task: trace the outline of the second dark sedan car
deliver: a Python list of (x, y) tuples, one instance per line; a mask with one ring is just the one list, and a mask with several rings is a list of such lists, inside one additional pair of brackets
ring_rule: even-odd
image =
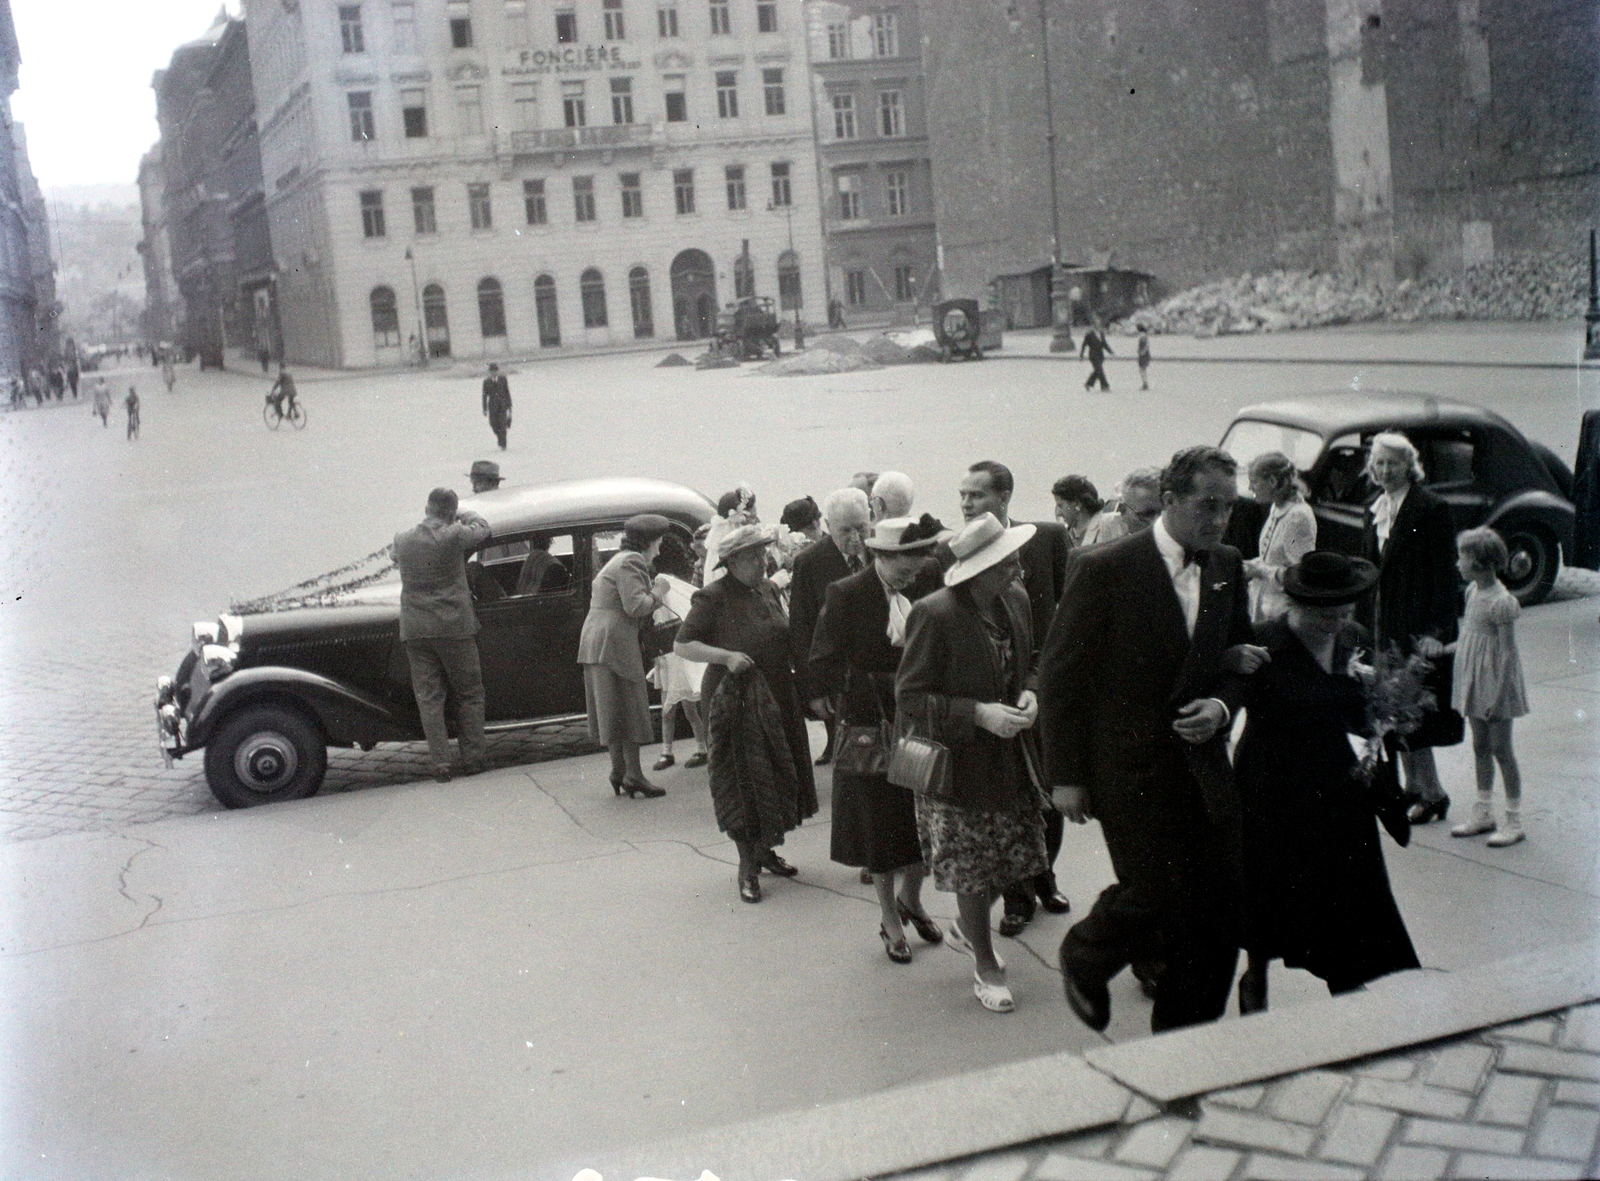
[[(406, 654), (398, 638), (400, 584), (397, 575), (322, 605), (229, 616), (193, 625), (193, 643), (174, 677), (159, 679), (156, 706), (160, 747), (169, 761), (203, 749), (208, 786), (222, 803), (235, 808), (314, 795), (322, 784), (328, 746), (371, 748), (378, 742), (422, 739)], [(689, 535), (715, 513), (709, 500), (689, 488), (657, 480), (618, 477), (498, 490), (463, 499), (462, 507), (481, 514), (492, 526), (492, 539), (467, 559), (480, 623), (479, 648), (485, 683), (487, 729), (491, 733), (539, 725), (585, 713), (583, 679), (575, 658), (593, 576), (619, 548), (623, 521), (640, 512), (662, 513)]]

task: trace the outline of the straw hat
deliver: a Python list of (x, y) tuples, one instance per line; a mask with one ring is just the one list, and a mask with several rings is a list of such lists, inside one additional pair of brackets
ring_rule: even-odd
[(1354, 602), (1371, 590), (1379, 578), (1378, 568), (1370, 561), (1328, 551), (1312, 551), (1284, 573), (1283, 590), (1288, 597), (1298, 602), (1318, 606), (1336, 606)]
[(944, 582), (947, 587), (958, 585), (1000, 562), (1017, 551), (1034, 536), (1037, 527), (1032, 524), (1004, 527), (992, 513), (985, 513), (966, 524), (947, 544), (957, 561), (944, 572)]
[(930, 549), (937, 544), (943, 526), (928, 514), (924, 514), (922, 518), (902, 517), (884, 519), (875, 523), (872, 535), (864, 541), (869, 549), (881, 552), (912, 552)]
[(767, 527), (755, 524), (737, 526), (725, 534), (719, 542), (715, 568), (725, 565), (729, 557), (743, 550), (770, 545), (774, 539)]

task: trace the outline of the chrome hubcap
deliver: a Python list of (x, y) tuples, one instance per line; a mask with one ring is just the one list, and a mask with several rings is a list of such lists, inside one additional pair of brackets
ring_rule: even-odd
[(253, 790), (267, 792), (281, 788), (293, 779), (298, 767), (298, 758), (293, 742), (281, 733), (267, 731), (253, 734), (239, 747), (234, 760), (235, 773), (241, 782)]
[(1513, 579), (1520, 581), (1526, 579), (1533, 571), (1534, 564), (1532, 556), (1526, 548), (1515, 548), (1510, 556), (1508, 571)]

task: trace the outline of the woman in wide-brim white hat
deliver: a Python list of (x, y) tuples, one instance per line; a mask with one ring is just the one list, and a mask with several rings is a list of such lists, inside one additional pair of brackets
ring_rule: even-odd
[(947, 544), (956, 561), (944, 572), (945, 587), (914, 604), (908, 618), (906, 645), (896, 680), (899, 724), (945, 745), (950, 753), (950, 781), (947, 795), (919, 794), (915, 806), (920, 843), (938, 890), (956, 893), (960, 919), (947, 933), (946, 942), (975, 960), (974, 993), (987, 1010), (1009, 1013), (1014, 1007), (1003, 963), (993, 949), (989, 917), (994, 898), (1007, 886), (1047, 870), (1038, 755), (1031, 731), (1038, 709), (1030, 658), (1033, 647), (1030, 608), (1020, 584), (1018, 551), (1035, 533), (1034, 525), (1004, 526), (987, 512), (966, 524)]

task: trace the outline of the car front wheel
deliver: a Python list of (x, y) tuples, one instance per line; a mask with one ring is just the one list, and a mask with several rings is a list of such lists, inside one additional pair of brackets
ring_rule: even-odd
[(297, 710), (277, 705), (248, 706), (225, 721), (206, 747), (204, 762), (208, 784), (219, 801), (231, 809), (313, 796), (319, 790), (326, 770), (327, 755), (325, 742), (316, 724)]
[(1523, 605), (1537, 604), (1546, 598), (1554, 584), (1559, 566), (1559, 548), (1556, 539), (1548, 529), (1538, 524), (1520, 522), (1496, 527), (1506, 544), (1510, 560), (1503, 577), (1504, 583)]

